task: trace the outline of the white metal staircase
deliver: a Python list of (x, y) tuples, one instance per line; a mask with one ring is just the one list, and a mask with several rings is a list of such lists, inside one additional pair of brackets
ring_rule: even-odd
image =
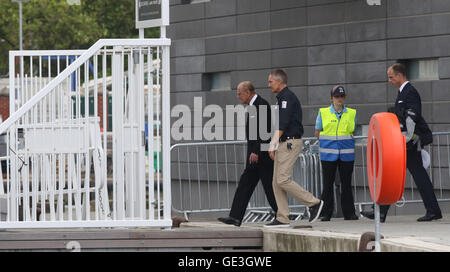
[[(10, 51), (10, 117), (0, 124), (0, 135), (4, 133), (6, 144), (5, 156), (1, 157), (4, 172), (0, 176), (0, 210), (5, 214), (0, 220), (0, 228), (81, 227), (123, 227), (144, 226), (171, 227), (170, 158), (170, 39), (101, 39), (86, 51)], [(108, 149), (110, 154), (113, 171), (108, 171)], [(148, 124), (148, 145), (145, 139), (145, 128)], [(111, 109), (107, 106), (109, 94), (112, 98)], [(160, 149), (162, 153), (156, 152), (156, 170), (153, 153)], [(107, 127), (113, 128), (107, 133)]]

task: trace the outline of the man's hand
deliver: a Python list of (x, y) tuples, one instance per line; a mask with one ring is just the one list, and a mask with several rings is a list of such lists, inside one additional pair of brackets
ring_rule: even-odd
[(274, 144), (271, 143), (268, 151), (269, 155), (272, 160), (274, 160), (275, 154), (275, 149), (276, 149)]
[(279, 140), (283, 134), (285, 132), (281, 130), (276, 130), (273, 137), (272, 138), (268, 152), (271, 159), (274, 160), (275, 156), (275, 151), (278, 147), (278, 144)]
[(269, 155), (272, 160), (274, 160), (275, 155), (275, 151), (269, 151)]
[(254, 153), (251, 153), (249, 159), (250, 164), (254, 163), (258, 163), (258, 155)]

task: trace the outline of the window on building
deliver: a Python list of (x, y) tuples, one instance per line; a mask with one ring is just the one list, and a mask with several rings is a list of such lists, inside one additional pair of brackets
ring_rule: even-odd
[(411, 60), (400, 60), (400, 62), (406, 65), (407, 71), (407, 75), (409, 80), (414, 80), (418, 81), (425, 80), (439, 80), (438, 59), (413, 59)]
[(205, 74), (204, 81), (205, 87), (204, 89), (212, 91), (227, 91), (231, 90), (231, 73), (229, 72), (218, 72), (216, 73), (211, 73)]
[(182, 0), (182, 4), (193, 4), (206, 2), (210, 2), (210, 0)]

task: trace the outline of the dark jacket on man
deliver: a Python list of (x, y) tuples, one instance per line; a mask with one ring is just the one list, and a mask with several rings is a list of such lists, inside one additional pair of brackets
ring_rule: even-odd
[[(420, 137), (422, 146), (432, 143), (432, 136), (431, 131), (422, 115), (421, 106), (421, 99), (419, 94), (417, 90), (409, 83), (407, 83), (401, 92), (399, 92), (395, 105), (395, 112), (399, 118), (400, 123), (404, 123), (407, 115), (412, 118), (415, 124), (414, 134), (418, 135)], [(408, 111), (411, 114), (407, 114)], [(405, 127), (405, 124), (402, 125)]]
[[(431, 181), (423, 165), (420, 148), (417, 148), (417, 143), (414, 147), (407, 149), (407, 167), (412, 176), (422, 198), (426, 211), (426, 216), (433, 216), (440, 217), (442, 216), (440, 208), (435, 195)], [(404, 87), (401, 92), (399, 90), (395, 105), (395, 112), (403, 112), (410, 110), (414, 112), (416, 125), (415, 130), (416, 134), (420, 135), (420, 126), (426, 124), (426, 123), (422, 116), (421, 98), (418, 92), (411, 83), (407, 83)], [(382, 205), (380, 209), (381, 217), (385, 218), (389, 208), (389, 205)]]
[[(240, 223), (243, 218), (250, 199), (259, 180), (261, 180), (267, 199), (274, 212), (278, 211), (272, 185), (273, 171), (273, 163), (268, 154), (268, 144), (266, 149), (263, 145), (265, 143), (270, 143), (270, 137), (267, 139), (261, 138), (260, 131), (260, 122), (266, 122), (267, 126), (267, 131), (269, 134), (271, 127), (271, 109), (269, 103), (259, 95), (258, 95), (253, 104), (254, 108), (248, 111), (249, 113), (246, 119), (247, 150), (246, 167), (241, 177), (235, 193), (231, 209), (229, 216), (231, 217)], [(258, 163), (250, 163), (249, 158), (251, 153), (258, 155)], [(267, 120), (263, 120), (260, 116), (264, 110)], [(256, 126), (252, 125), (250, 124), (256, 121)], [(257, 129), (256, 134), (253, 129)], [(251, 137), (255, 135), (257, 137)]]
[[(268, 162), (273, 164), (273, 162), (270, 158), (267, 151), (268, 149), (268, 144), (270, 143), (271, 121), (271, 111), (270, 104), (264, 99), (259, 95), (258, 95), (253, 104), (248, 106), (248, 113), (246, 116), (246, 127), (247, 149), (247, 165), (249, 165), (248, 159), (251, 153), (258, 155), (260, 160), (262, 159), (264, 163)], [(264, 121), (266, 128), (266, 134), (270, 136), (261, 135), (260, 130), (261, 130), (260, 126)], [(249, 131), (251, 126), (253, 131)], [(265, 116), (266, 120), (262, 120)], [(250, 109), (251, 106), (254, 109)]]

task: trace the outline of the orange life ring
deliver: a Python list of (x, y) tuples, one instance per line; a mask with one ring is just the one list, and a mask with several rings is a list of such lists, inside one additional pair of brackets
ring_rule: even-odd
[[(368, 182), (372, 199), (378, 204), (393, 204), (400, 200), (403, 194), (404, 190), (406, 171), (406, 147), (405, 136), (401, 134), (400, 126), (397, 116), (391, 113), (384, 112), (375, 114), (371, 118), (369, 126), (367, 144), (367, 164)], [(374, 183), (373, 178), (374, 174), (373, 159), (375, 157), (376, 196), (376, 199), (374, 195)], [(373, 156), (373, 145), (375, 145), (375, 156)]]

